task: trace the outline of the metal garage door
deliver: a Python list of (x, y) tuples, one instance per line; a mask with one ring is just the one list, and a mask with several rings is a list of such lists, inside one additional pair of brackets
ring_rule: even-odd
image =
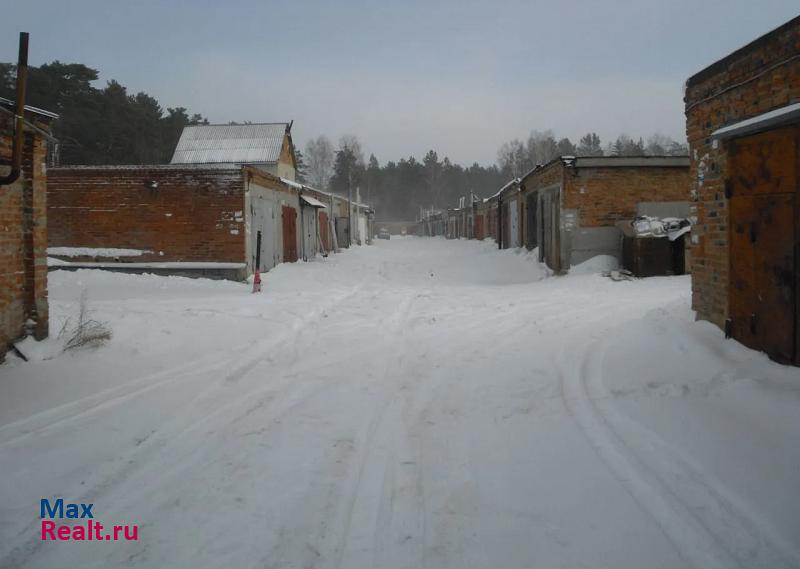
[(531, 192), (526, 199), (526, 240), (525, 244), (528, 249), (534, 249), (538, 244), (537, 210), (538, 200), (538, 192)]
[(509, 202), (509, 225), (508, 248), (514, 248), (519, 247), (519, 214), (518, 203), (516, 199), (514, 199)]
[(278, 236), (276, 232), (275, 213), (276, 205), (273, 200), (261, 195), (254, 195), (251, 199), (251, 206), (252, 226), (251, 230), (252, 248), (252, 261), (255, 266), (259, 232), (261, 237), (260, 265), (258, 269), (263, 272), (269, 270), (279, 262)]
[(735, 339), (752, 348), (765, 351), (770, 357), (783, 362), (797, 362), (797, 274), (796, 270), (797, 240), (797, 207), (798, 127), (789, 127), (741, 138), (730, 143), (730, 177), (727, 182), (730, 217), (730, 249), (729, 332)]
[(297, 242), (296, 221), (297, 213), (295, 209), (289, 206), (282, 206), (282, 225), (283, 247), (283, 262), (295, 262), (298, 260), (297, 251)]

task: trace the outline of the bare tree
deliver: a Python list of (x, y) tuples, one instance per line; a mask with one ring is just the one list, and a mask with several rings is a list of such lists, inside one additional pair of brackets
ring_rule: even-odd
[(648, 138), (645, 151), (648, 155), (655, 156), (662, 156), (667, 154), (667, 150), (673, 142), (671, 138), (656, 132)]
[(327, 188), (328, 184), (333, 173), (334, 155), (334, 149), (332, 144), (326, 136), (321, 135), (315, 139), (308, 140), (304, 156), (307, 167), (307, 175), (311, 185), (323, 190)]
[(558, 156), (558, 144), (552, 130), (540, 131), (533, 130), (528, 139), (526, 148), (529, 160), (533, 166), (546, 163)]
[(345, 134), (340, 137), (339, 144), (339, 150), (343, 150), (348, 149), (352, 152), (356, 159), (356, 164), (361, 167), (365, 166), (364, 160), (364, 156), (361, 144), (357, 137), (351, 134)]
[(655, 156), (663, 155), (676, 156), (688, 155), (688, 146), (684, 143), (678, 142), (668, 136), (657, 133), (648, 138), (645, 151), (648, 155)]
[(515, 177), (520, 177), (529, 171), (533, 166), (529, 160), (525, 146), (518, 138), (504, 144), (500, 148), (498, 152), (498, 165), (500, 169), (506, 176)]

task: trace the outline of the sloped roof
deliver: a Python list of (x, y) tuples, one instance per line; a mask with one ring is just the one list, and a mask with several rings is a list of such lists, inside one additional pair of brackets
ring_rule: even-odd
[(288, 127), (288, 123), (264, 123), (259, 124), (225, 125), (206, 125), (188, 126), (184, 128), (171, 161), (172, 164), (201, 164), (224, 163), (253, 164), (276, 163), (279, 158), (284, 138)]
[[(29, 105), (25, 105), (24, 109), (29, 112), (43, 116), (49, 118), (55, 119), (59, 118), (59, 115), (55, 113)], [(0, 105), (7, 108), (12, 109), (12, 110), (16, 108), (16, 102), (3, 97), (0, 97)]]
[(508, 182), (503, 186), (494, 194), (488, 198), (485, 198), (484, 201), (489, 201), (496, 198), (502, 194), (502, 193), (515, 185), (519, 184), (521, 178), (514, 178)]

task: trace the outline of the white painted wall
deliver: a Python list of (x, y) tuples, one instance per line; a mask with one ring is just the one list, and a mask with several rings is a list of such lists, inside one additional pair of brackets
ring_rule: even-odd
[[(260, 271), (267, 271), (283, 261), (282, 218), (282, 206), (286, 205), (292, 207), (299, 212), (299, 201), (298, 196), (292, 194), (263, 187), (254, 182), (250, 181), (247, 185), (245, 200), (248, 221), (247, 226), (248, 235), (247, 244), (248, 269), (253, 272), (256, 254), (256, 246), (258, 231), (262, 231), (261, 256), (261, 262)], [(302, 258), (300, 218), (298, 214), (296, 225), (296, 237), (298, 257)]]

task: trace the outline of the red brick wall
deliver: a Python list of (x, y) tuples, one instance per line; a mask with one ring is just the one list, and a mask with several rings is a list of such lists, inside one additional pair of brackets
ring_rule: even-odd
[(561, 184), (562, 180), (562, 163), (557, 161), (543, 167), (543, 168), (532, 173), (528, 176), (522, 178), (520, 183), (524, 186), (523, 195), (527, 195), (530, 191), (534, 191), (556, 185)]
[[(48, 188), (49, 246), (128, 248), (153, 251), (140, 257), (130, 257), (128, 261), (190, 261), (245, 262), (245, 224), (243, 175), (240, 169), (229, 169), (141, 166), (143, 167), (55, 168), (50, 170)], [(157, 189), (150, 189), (146, 184), (152, 180), (158, 183)]]
[[(43, 136), (28, 133), (25, 138), (22, 174), (13, 185), (0, 186), (0, 361), (11, 343), (31, 331), (38, 339), (46, 337), (48, 332), (47, 269), (46, 166), (47, 143)], [(12, 126), (4, 114), (0, 126), (0, 159), (5, 163), (10, 162), (12, 144), (10, 135)], [(34, 323), (29, 329), (25, 324), (29, 319)], [(4, 176), (9, 169), (5, 167), (0, 170)], [(37, 123), (40, 128), (47, 128), (47, 124)], [(36, 121), (34, 117), (28, 115), (27, 120)]]
[(613, 168), (579, 168), (577, 177), (568, 172), (566, 178), (566, 187), (563, 192), (562, 208), (579, 210), (578, 220), (581, 227), (594, 227), (613, 226), (619, 221), (633, 218), (636, 214), (637, 204), (644, 202), (656, 202), (689, 201), (690, 171), (685, 167), (649, 167)]
[(711, 321), (722, 327), (728, 316), (729, 254), (728, 203), (724, 195), (724, 183), (728, 175), (726, 143), (711, 141), (710, 134), (719, 128), (800, 101), (800, 18), (796, 18), (779, 29), (759, 39), (689, 79), (685, 95), (687, 126), (691, 163), (692, 210), (698, 221), (692, 232), (692, 276), (693, 306), (699, 318)]

